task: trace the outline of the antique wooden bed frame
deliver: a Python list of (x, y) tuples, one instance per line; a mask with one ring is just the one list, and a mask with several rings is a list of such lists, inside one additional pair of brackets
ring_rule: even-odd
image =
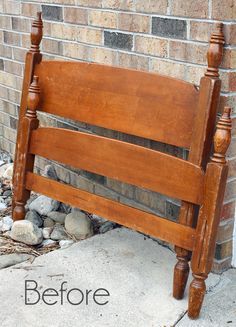
[[(173, 295), (177, 300), (183, 297), (188, 277), (190, 259), (193, 276), (193, 280), (190, 285), (188, 315), (192, 318), (197, 318), (201, 308), (206, 288), (205, 281), (212, 267), (217, 231), (225, 188), (228, 168), (225, 158), (225, 154), (230, 142), (231, 131), (230, 107), (225, 107), (223, 114), (216, 126), (216, 131), (214, 135), (216, 117), (221, 85), (218, 70), (223, 54), (223, 24), (217, 24), (216, 31), (211, 36), (210, 45), (207, 56), (208, 66), (205, 75), (201, 79), (199, 88), (187, 82), (156, 74), (84, 62), (43, 61), (39, 47), (42, 37), (42, 22), (40, 12), (32, 25), (31, 40), (31, 48), (26, 55), (25, 67), (14, 170), (14, 181), (13, 216), (14, 220), (24, 219), (26, 202), (32, 190), (71, 205), (102, 216), (110, 220), (169, 242), (176, 246), (177, 262), (174, 271)], [(163, 218), (41, 176), (33, 173), (35, 154), (40, 156), (154, 191), (179, 199), (182, 203), (178, 223)], [(188, 161), (151, 149), (121, 141), (87, 133), (57, 128), (39, 127), (37, 116), (37, 110), (113, 130), (189, 149)], [(214, 150), (211, 158), (210, 154), (214, 136)]]

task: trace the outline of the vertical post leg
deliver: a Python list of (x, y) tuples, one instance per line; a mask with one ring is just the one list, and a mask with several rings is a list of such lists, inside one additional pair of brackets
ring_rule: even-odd
[(193, 249), (193, 253), (191, 263), (194, 278), (190, 285), (188, 314), (190, 318), (194, 319), (198, 317), (201, 309), (206, 289), (205, 280), (207, 278), (212, 266), (214, 255), (216, 241), (217, 231), (219, 223), (220, 215), (225, 189), (228, 171), (228, 167), (225, 158), (225, 154), (230, 143), (230, 135), (231, 123), (230, 114), (231, 108), (226, 107), (222, 116), (218, 123), (214, 139), (214, 147), (215, 151), (210, 163), (208, 163), (205, 178), (203, 203), (200, 209), (196, 233), (196, 241)]
[(36, 113), (36, 109), (38, 105), (39, 101), (39, 94), (40, 92), (38, 84), (38, 77), (34, 76), (32, 84), (30, 85), (27, 102), (27, 109), (25, 117), (23, 117), (21, 125), (19, 127), (21, 130), (20, 138), (19, 138), (17, 146), (18, 150), (17, 159), (17, 164), (15, 168), (14, 175), (14, 197), (13, 220), (19, 220), (24, 219), (25, 215), (25, 205), (30, 195), (30, 191), (25, 188), (25, 180), (27, 171), (33, 171), (34, 161), (34, 155), (30, 154), (28, 151), (30, 141), (31, 131), (38, 128), (38, 121)]

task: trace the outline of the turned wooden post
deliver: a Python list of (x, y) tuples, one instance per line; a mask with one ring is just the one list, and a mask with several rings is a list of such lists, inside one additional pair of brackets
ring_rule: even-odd
[(214, 153), (209, 164), (208, 163), (205, 177), (204, 196), (203, 204), (200, 209), (196, 233), (196, 241), (194, 246), (191, 264), (193, 275), (193, 280), (190, 286), (188, 316), (193, 319), (198, 318), (206, 290), (205, 279), (207, 278), (212, 266), (214, 255), (217, 232), (226, 184), (228, 169), (225, 156), (230, 143), (231, 135), (231, 120), (230, 115), (231, 109), (228, 107), (224, 107), (224, 113), (217, 124), (214, 139)]
[[(202, 166), (205, 170), (205, 164), (208, 159), (208, 154), (210, 151), (213, 134), (216, 112), (220, 93), (219, 66), (222, 60), (223, 53), (224, 37), (222, 29), (223, 29), (223, 24), (219, 22), (216, 26), (216, 30), (211, 34), (210, 45), (207, 54), (208, 67), (204, 77), (202, 78), (200, 87), (198, 111), (199, 118), (196, 119), (196, 125), (193, 131), (193, 139), (189, 154), (188, 160), (193, 163)], [(173, 296), (177, 299), (182, 299), (183, 297), (189, 273), (189, 261), (191, 258), (191, 252), (179, 247), (175, 247), (177, 258), (177, 262), (174, 269), (173, 288)], [(198, 207), (186, 202), (182, 202), (178, 222), (181, 224), (191, 226), (195, 225), (198, 212)], [(212, 87), (213, 97), (213, 102), (209, 105), (206, 91)], [(206, 132), (208, 129), (208, 135)]]
[(26, 114), (22, 121), (21, 126), (21, 132), (20, 137), (18, 141), (18, 156), (17, 154), (18, 161), (15, 167), (14, 190), (14, 195), (15, 205), (13, 211), (13, 220), (19, 220), (24, 219), (25, 215), (25, 206), (26, 202), (30, 196), (30, 191), (25, 188), (25, 180), (27, 171), (33, 171), (34, 161), (34, 155), (28, 153), (31, 131), (38, 128), (39, 120), (38, 122), (36, 111), (39, 102), (39, 98), (40, 90), (38, 84), (38, 77), (34, 75), (33, 81), (29, 88), (29, 91), (27, 101), (27, 109)]
[[(24, 80), (23, 81), (22, 94), (20, 108), (18, 125), (20, 126), (23, 118), (25, 116), (27, 108), (27, 98), (29, 87), (31, 83), (33, 78), (34, 70), (35, 65), (40, 63), (42, 59), (42, 55), (40, 52), (40, 44), (42, 39), (43, 31), (43, 24), (41, 16), (41, 12), (38, 12), (36, 19), (32, 22), (31, 37), (31, 49), (27, 52), (25, 62)], [(18, 127), (15, 155), (14, 162), (13, 185), (13, 191), (12, 210), (13, 212), (15, 205), (15, 192), (14, 185), (16, 184), (14, 181), (15, 177), (15, 173), (19, 159), (18, 158), (19, 148), (18, 150), (19, 145), (19, 141), (21, 136), (21, 131)]]

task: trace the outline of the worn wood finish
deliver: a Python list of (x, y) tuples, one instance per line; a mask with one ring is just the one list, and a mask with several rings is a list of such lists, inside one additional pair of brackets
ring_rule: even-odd
[[(155, 74), (140, 72), (94, 64), (61, 62), (42, 62), (39, 47), (42, 36), (42, 22), (40, 13), (34, 22), (31, 35), (31, 50), (27, 53), (15, 161), (13, 215), (14, 220), (23, 219), (25, 215), (24, 206), (32, 190), (105, 217), (116, 222), (175, 244), (178, 262), (175, 267), (173, 295), (182, 299), (189, 272), (189, 263), (190, 258), (194, 278), (190, 286), (189, 306), (188, 313), (191, 318), (196, 318), (199, 314), (205, 294), (205, 281), (212, 266), (217, 229), (228, 170), (224, 154), (229, 146), (231, 125), (230, 108), (226, 107), (223, 115), (218, 123), (214, 139), (215, 152), (209, 163), (209, 157), (220, 90), (220, 83), (218, 70), (222, 57), (224, 40), (222, 30), (222, 24), (218, 24), (216, 32), (212, 33), (208, 55), (208, 67), (205, 75), (201, 80), (199, 91), (191, 84)], [(116, 202), (37, 175), (33, 174), (34, 158), (36, 154), (73, 166), (156, 191), (183, 200), (178, 224), (162, 218)], [(159, 152), (123, 142), (80, 132), (48, 128), (38, 128), (36, 110), (41, 110), (45, 112), (142, 137), (190, 149), (188, 162)]]
[[(41, 12), (37, 12), (37, 18), (32, 22), (31, 41), (31, 49), (27, 52), (25, 62), (24, 77), (23, 81), (21, 101), (20, 106), (19, 115), (18, 126), (21, 126), (24, 115), (25, 116), (27, 108), (27, 101), (28, 91), (33, 78), (34, 69), (35, 65), (40, 63), (42, 59), (42, 55), (40, 52), (40, 45), (42, 38), (43, 23), (41, 16)], [(20, 143), (21, 134), (21, 130), (22, 129), (18, 128), (17, 133), (17, 137), (15, 154), (14, 163), (14, 172), (16, 171), (19, 160), (18, 156)], [(15, 204), (14, 188), (15, 184), (14, 179), (16, 174), (13, 172), (13, 192), (12, 207), (14, 210)]]
[(33, 191), (44, 194), (57, 200), (96, 214), (122, 225), (126, 226), (153, 236), (154, 237), (159, 237), (168, 242), (172, 242), (192, 251), (195, 237), (195, 230), (192, 228), (184, 226), (155, 215), (122, 204), (90, 193), (46, 178), (32, 173), (28, 173), (26, 179), (26, 188)]
[(193, 203), (200, 204), (202, 200), (203, 173), (200, 167), (179, 158), (163, 153), (132, 144), (99, 136), (65, 129), (51, 128), (39, 128), (32, 133), (29, 151), (31, 153), (72, 166), (128, 183), (162, 193), (169, 196), (186, 200)]
[(34, 155), (28, 151), (32, 131), (38, 128), (39, 122), (37, 118), (36, 111), (39, 101), (39, 96), (40, 90), (38, 86), (38, 78), (34, 77), (33, 81), (29, 89), (27, 100), (27, 108), (26, 115), (23, 117), (21, 125), (21, 132), (18, 146), (17, 166), (16, 164), (14, 175), (14, 198), (15, 204), (13, 210), (13, 219), (16, 220), (24, 219), (25, 215), (25, 205), (30, 195), (30, 191), (25, 188), (25, 177), (26, 171), (33, 171), (34, 161)]
[(126, 133), (183, 147), (189, 148), (192, 133), (192, 129), (198, 96), (198, 91), (192, 84), (155, 74), (89, 63), (44, 61), (36, 67), (35, 74), (39, 77), (39, 81), (42, 92), (42, 97), (38, 108), (45, 112)]
[[(201, 79), (200, 86), (197, 112), (194, 123), (189, 155), (189, 161), (201, 166), (204, 170), (209, 159), (210, 150), (211, 150), (216, 114), (219, 102), (221, 82), (218, 77), (219, 77), (218, 71), (222, 58), (224, 39), (222, 28), (223, 28), (223, 24), (219, 23), (216, 27), (216, 31), (212, 33), (211, 38), (210, 45), (207, 56), (208, 58), (208, 67), (204, 77)], [(177, 261), (174, 272), (173, 287), (173, 296), (177, 299), (182, 299), (183, 297), (189, 273), (189, 261), (191, 257), (191, 252), (185, 250), (178, 247), (176, 247)], [(192, 204), (184, 202), (182, 204), (178, 221), (182, 224), (190, 226), (194, 226), (198, 212), (198, 208)]]
[(204, 191), (204, 200), (199, 213), (197, 228), (196, 230), (197, 236), (193, 251), (193, 256), (191, 261), (191, 265), (194, 279), (190, 285), (189, 300), (189, 306), (188, 313), (189, 317), (194, 319), (198, 317), (204, 298), (206, 288), (205, 281), (211, 269), (213, 260), (217, 233), (220, 217), (228, 171), (228, 167), (225, 160), (225, 155), (230, 143), (231, 135), (231, 120), (230, 115), (231, 109), (226, 107), (222, 116), (218, 123), (214, 139), (214, 153), (210, 163), (208, 163), (206, 171)]

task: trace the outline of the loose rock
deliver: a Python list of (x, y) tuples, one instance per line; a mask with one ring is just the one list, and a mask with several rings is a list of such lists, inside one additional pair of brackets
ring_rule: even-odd
[(53, 211), (49, 213), (48, 216), (50, 218), (54, 221), (61, 224), (64, 224), (65, 220), (66, 214), (61, 212), (55, 211)]
[(90, 220), (83, 212), (76, 210), (78, 211), (74, 211), (66, 216), (65, 223), (65, 227), (67, 231), (77, 239), (80, 240), (80, 239), (84, 239), (87, 237), (92, 236), (93, 232), (92, 225)]
[(39, 214), (34, 210), (31, 210), (27, 212), (25, 218), (26, 220), (30, 221), (39, 227), (42, 227), (43, 223), (43, 221)]
[(43, 237), (42, 230), (37, 226), (31, 222), (27, 220), (20, 220), (14, 222), (12, 227), (11, 234), (11, 238), (14, 240), (30, 245), (36, 245), (41, 243), (43, 239)]
[(40, 245), (40, 247), (44, 247), (56, 245), (57, 243), (58, 242), (50, 239), (46, 239), (44, 240), (43, 241)]
[(1, 223), (2, 223), (0, 229), (3, 233), (4, 232), (11, 230), (13, 223), (13, 218), (12, 220), (11, 216), (6, 216), (2, 218)]
[[(3, 178), (5, 178), (11, 180), (13, 175), (13, 163), (9, 163), (11, 164), (7, 164), (8, 166), (4, 172), (3, 174)], [(1, 168), (4, 167), (3, 165)]]
[(107, 221), (101, 225), (99, 229), (99, 233), (101, 233), (102, 234), (107, 232), (113, 229), (115, 229), (113, 228), (117, 225), (115, 223), (108, 221)]
[(76, 243), (72, 240), (61, 240), (59, 243), (61, 249), (63, 249), (67, 248), (73, 244), (74, 243)]
[(62, 225), (57, 223), (54, 227), (54, 228), (50, 236), (51, 239), (54, 240), (61, 240), (70, 239), (65, 230), (63, 226)]
[(1, 165), (0, 170), (0, 178), (3, 177), (5, 178), (4, 175), (6, 171), (9, 167), (13, 166), (13, 164), (11, 163), (7, 163), (3, 165)]
[(51, 218), (48, 217), (44, 219), (44, 227), (54, 227), (55, 223)]
[(30, 210), (34, 210), (41, 215), (45, 215), (46, 216), (52, 211), (56, 211), (58, 208), (60, 203), (57, 201), (43, 195), (41, 195), (38, 197), (29, 204), (29, 208)]
[(53, 227), (45, 227), (44, 229), (43, 227), (43, 231), (42, 229), (44, 239), (49, 239), (53, 229)]
[(3, 210), (7, 208), (6, 204), (2, 202), (0, 202), (0, 210)]

